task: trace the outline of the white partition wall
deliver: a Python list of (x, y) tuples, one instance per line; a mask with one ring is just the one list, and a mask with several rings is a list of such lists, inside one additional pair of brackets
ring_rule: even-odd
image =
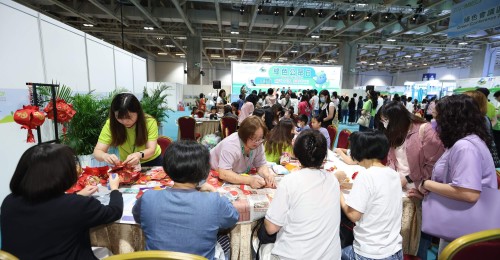
[[(0, 201), (10, 192), (8, 186), (12, 175), (19, 159), (26, 149), (35, 144), (26, 142), (27, 131), (13, 121), (12, 114), (16, 110), (29, 103), (29, 96), (26, 82), (47, 83), (54, 82), (71, 87), (72, 91), (87, 92), (94, 89), (96, 93), (107, 93), (114, 90), (118, 87), (124, 87), (134, 92), (142, 92), (147, 80), (146, 71), (146, 60), (140, 57), (120, 49), (21, 5), (9, 0), (0, 0), (0, 69), (2, 77), (0, 83), (0, 149), (0, 163), (2, 167), (0, 174)], [(50, 135), (51, 127), (42, 131), (43, 136)], [(35, 138), (38, 133), (34, 132)]]

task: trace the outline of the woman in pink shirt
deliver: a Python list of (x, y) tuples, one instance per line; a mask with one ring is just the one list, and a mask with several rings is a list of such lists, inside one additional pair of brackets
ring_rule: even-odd
[(253, 113), (255, 106), (258, 100), (258, 98), (256, 95), (252, 94), (248, 96), (247, 95), (245, 102), (242, 106), (240, 112), (238, 116), (238, 120), (239, 124)]
[[(416, 188), (419, 186), (423, 179), (430, 179), (434, 165), (444, 152), (444, 147), (436, 131), (432, 128), (431, 124), (409, 112), (401, 102), (394, 101), (390, 101), (380, 109), (380, 121), (378, 124), (378, 128), (383, 131), (389, 140), (390, 148), (387, 159), (387, 166), (400, 173), (402, 186), (406, 189), (408, 197), (422, 197)], [(421, 242), (418, 256), (422, 259), (426, 259), (427, 249), (430, 243), (426, 236)], [(421, 203), (416, 203), (416, 207), (421, 207)]]
[(310, 99), (308, 94), (304, 94), (306, 95), (303, 95), (299, 104), (298, 105), (298, 114), (301, 115), (303, 114), (310, 118), (312, 109), (310, 104), (309, 103), (309, 99)]

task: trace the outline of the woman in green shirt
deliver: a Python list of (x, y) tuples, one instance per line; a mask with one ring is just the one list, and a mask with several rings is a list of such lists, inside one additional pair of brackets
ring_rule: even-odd
[(280, 158), (283, 152), (293, 153), (292, 140), (294, 136), (294, 122), (290, 119), (282, 119), (270, 132), (266, 137), (265, 150), (265, 156), (267, 161), (270, 162), (280, 163)]
[(365, 131), (370, 128), (373, 128), (374, 124), (374, 119), (376, 112), (376, 108), (378, 104), (377, 99), (378, 98), (376, 92), (373, 90), (369, 90), (371, 91), (367, 91), (367, 98), (368, 100), (363, 104), (363, 108), (361, 112), (362, 115), (370, 115), (370, 122), (369, 127), (367, 127), (360, 125), (359, 130), (360, 131)]
[[(120, 93), (113, 98), (109, 113), (109, 118), (106, 122), (101, 132), (93, 154), (98, 161), (103, 161), (112, 165), (117, 165), (121, 163), (131, 165), (152, 166), (159, 166), (162, 164), (161, 149), (157, 143), (158, 133), (158, 128), (157, 121), (152, 117), (144, 113), (141, 105), (138, 99), (132, 93)], [(108, 150), (110, 146), (114, 146), (118, 147), (120, 159), (114, 154), (109, 154)]]

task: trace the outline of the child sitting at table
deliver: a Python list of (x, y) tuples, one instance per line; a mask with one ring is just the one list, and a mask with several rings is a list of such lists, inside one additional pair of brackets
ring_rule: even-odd
[(309, 125), (308, 124), (308, 117), (306, 115), (302, 114), (303, 115), (299, 115), (297, 121), (297, 126), (296, 130), (297, 134), (304, 130), (306, 130), (310, 129)]
[(290, 155), (293, 154), (292, 140), (294, 136), (294, 122), (290, 119), (284, 119), (279, 121), (278, 125), (272, 129), (266, 138), (266, 141), (264, 146), (266, 161), (271, 162), (280, 163), (280, 158), (284, 152), (288, 152)]
[(330, 144), (331, 140), (328, 132), (327, 129), (321, 126), (323, 122), (323, 118), (320, 116), (313, 116), (311, 119), (311, 128), (314, 130), (318, 130), (325, 137), (327, 141), (326, 143), (327, 147), (330, 147)]
[(210, 110), (210, 113), (209, 118), (212, 120), (216, 120), (217, 118), (217, 107), (213, 106), (212, 106)]
[(266, 232), (270, 235), (278, 233), (271, 253), (275, 258), (270, 259), (340, 259), (341, 253), (339, 229), (340, 223), (340, 205), (338, 200), (340, 192), (339, 183), (335, 175), (320, 169), (327, 154), (326, 138), (317, 131), (305, 130), (298, 135), (293, 150), (302, 166), (300, 170), (285, 176), (281, 181), (276, 191), (264, 221)]
[(133, 208), (133, 214), (135, 221), (141, 225), (146, 239), (146, 250), (165, 250), (182, 252), (200, 255), (209, 259), (214, 258), (218, 230), (227, 229), (235, 225), (240, 215), (226, 197), (221, 197), (217, 192), (199, 192), (196, 188), (200, 182), (206, 179), (210, 170), (209, 159), (209, 152), (204, 146), (192, 141), (173, 142), (164, 153), (163, 167), (165, 171), (175, 183), (173, 187), (162, 190), (149, 190), (138, 200)]
[(357, 225), (353, 228), (354, 238), (353, 245), (342, 248), (342, 259), (358, 259), (362, 258), (379, 259), (403, 259), (401, 229), (402, 207), (402, 189), (399, 174), (392, 169), (382, 164), (382, 160), (386, 157), (389, 150), (389, 143), (387, 137), (381, 132), (364, 131), (352, 133), (349, 139), (351, 144), (351, 157), (366, 169), (358, 174), (347, 199), (341, 192), (340, 201), (342, 210), (349, 219)]

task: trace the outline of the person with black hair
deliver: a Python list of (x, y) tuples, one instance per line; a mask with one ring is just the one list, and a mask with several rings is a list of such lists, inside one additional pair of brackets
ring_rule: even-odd
[(356, 119), (356, 98), (354, 95), (350, 100), (348, 106), (348, 124), (354, 124)]
[(303, 130), (296, 139), (293, 150), (302, 166), (301, 170), (285, 176), (281, 181), (265, 217), (264, 223), (267, 233), (271, 235), (277, 233), (277, 239), (271, 253), (279, 258), (294, 259), (340, 259), (341, 252), (339, 231), (340, 221), (340, 205), (338, 199), (340, 195), (339, 183), (335, 175), (320, 169), (327, 154), (327, 141), (318, 131), (310, 130)]
[(273, 105), (272, 106), (272, 107), (266, 109), (265, 112), (266, 112), (265, 119), (265, 123), (269, 131), (273, 129), (275, 125), (277, 125), (279, 121), (279, 119), (283, 116), (284, 112), (284, 110), (281, 104), (277, 103)]
[[(481, 191), (485, 188), (498, 189), (496, 172), (493, 160), (487, 145), (491, 140), (482, 114), (479, 107), (471, 97), (463, 95), (448, 96), (440, 100), (436, 105), (434, 114), (437, 125), (437, 131), (446, 151), (436, 163), (433, 170), (431, 179), (421, 181), (419, 189), (425, 196), (429, 191), (456, 201), (448, 206), (454, 208), (466, 202), (475, 203), (480, 199)], [(449, 242), (441, 238), (439, 249), (440, 252)], [(459, 229), (461, 228), (450, 223), (450, 229)], [(477, 223), (482, 219), (470, 219), (471, 223)], [(444, 211), (439, 214), (446, 214)]]
[(364, 103), (363, 100), (363, 96), (359, 96), (358, 99), (356, 107), (356, 117), (355, 122), (357, 122), (357, 121), (361, 115), (361, 114), (363, 107)]
[(251, 115), (255, 108), (255, 106), (258, 100), (258, 98), (256, 95), (250, 94), (246, 99), (244, 104), (243, 105), (240, 110), (240, 115), (239, 113), (238, 118), (239, 124), (241, 124), (241, 122), (249, 116)]
[(228, 105), (225, 105), (224, 108), (224, 117), (231, 117), (237, 119), (238, 119), (238, 116), (234, 115), (232, 110), (232, 106)]
[(232, 102), (231, 105), (232, 113), (237, 116), (239, 115), (238, 104), (238, 102)]
[[(336, 116), (336, 111), (337, 111), (335, 102), (332, 100), (330, 100), (330, 93), (326, 90), (322, 90), (319, 94), (320, 106), (319, 117), (323, 118), (322, 119), (322, 127), (326, 128), (327, 127), (332, 124)], [(337, 92), (333, 92), (334, 94), (335, 99), (337, 94)]]
[[(496, 124), (493, 124), (493, 128), (492, 126), (494, 141), (495, 142), (498, 152), (499, 155), (500, 153), (500, 119), (499, 121), (500, 115), (500, 109), (497, 108), (495, 111), (495, 118), (497, 122)], [(500, 103), (500, 91), (497, 91), (494, 93), (494, 97), (497, 102)]]
[(199, 183), (206, 179), (210, 170), (210, 154), (206, 147), (193, 141), (182, 141), (173, 143), (165, 150), (163, 168), (174, 182), (174, 187), (163, 190), (151, 190), (146, 192), (135, 204), (132, 211), (135, 221), (140, 224), (146, 239), (146, 250), (165, 250), (189, 253), (203, 256), (209, 259), (214, 258), (218, 230), (228, 229), (234, 226), (240, 217), (238, 212), (227, 198), (214, 192), (200, 192), (196, 189)]
[[(156, 166), (161, 165), (162, 160), (161, 156), (161, 149), (157, 142), (158, 136), (158, 122), (152, 116), (145, 114), (139, 101), (132, 93), (119, 93), (113, 99), (109, 111), (109, 118), (103, 126), (93, 153), (94, 158), (99, 161), (103, 161), (111, 165), (119, 165), (120, 163), (132, 165), (151, 166)], [(119, 158), (114, 154), (107, 153), (111, 146), (118, 146)]]
[(351, 146), (351, 157), (367, 170), (358, 173), (347, 199), (340, 193), (340, 203), (343, 213), (356, 225), (353, 230), (354, 234), (354, 240), (353, 245), (342, 248), (342, 259), (403, 259), (401, 230), (402, 208), (402, 191), (399, 176), (393, 169), (383, 165), (381, 161), (386, 157), (389, 150), (389, 141), (383, 133), (369, 130), (364, 132), (355, 132), (350, 135), (349, 139)]
[(220, 109), (222, 109), (224, 105), (228, 104), (227, 103), (226, 96), (226, 91), (223, 89), (221, 89), (218, 94), (218, 98), (217, 96), (215, 100), (216, 106)]
[(297, 127), (296, 132), (299, 133), (304, 130), (306, 130), (310, 129), (309, 125), (308, 124), (309, 120), (307, 116), (305, 115), (299, 115), (297, 119)]
[(267, 92), (267, 96), (265, 98), (265, 106), (269, 106), (270, 107), (276, 104), (277, 99), (276, 92), (279, 91), (279, 87), (277, 90), (272, 88), (269, 88)]
[(332, 145), (330, 144), (331, 140), (329, 134), (326, 128), (322, 126), (323, 120), (324, 119), (320, 116), (313, 116), (311, 119), (311, 129), (319, 131), (320, 133), (324, 135), (327, 141), (327, 147), (329, 147)]
[(281, 119), (277, 126), (273, 128), (267, 136), (264, 146), (265, 151), (266, 161), (271, 162), (280, 163), (280, 159), (283, 152), (288, 152), (289, 154), (293, 154), (292, 140), (294, 136), (294, 122), (290, 119)]
[(196, 105), (197, 106), (199, 110), (203, 111), (205, 114), (207, 106), (206, 105), (207, 99), (206, 99), (204, 94), (202, 93), (200, 93), (199, 97), (200, 98), (195, 101)]
[(492, 126), (496, 125), (498, 121), (496, 117), (496, 109), (494, 105), (490, 102), (488, 98), (490, 94), (490, 91), (486, 88), (477, 88), (477, 91), (481, 92), (486, 97), (487, 103), (487, 108), (486, 115), (489, 119), (491, 123)]
[(10, 183), (11, 193), (4, 200), (1, 207), (1, 225), (2, 249), (22, 259), (97, 259), (91, 249), (89, 233), (90, 228), (116, 221), (123, 215), (123, 202), (122, 195), (119, 190), (119, 180), (118, 176), (108, 178), (111, 191), (109, 195), (110, 200), (107, 206), (90, 195), (97, 190), (97, 187), (84, 189), (82, 194), (65, 194), (77, 181), (79, 162), (74, 151), (70, 147), (60, 144), (40, 144), (31, 147), (23, 153), (18, 163)]
[(255, 109), (252, 113), (253, 116), (256, 116), (260, 118), (264, 121), (265, 121), (265, 110), (263, 109)]
[(378, 98), (376, 93), (374, 90), (366, 91), (368, 100), (364, 103), (363, 108), (361, 112), (362, 115), (365, 115), (370, 117), (370, 123), (368, 127), (366, 127), (360, 124), (359, 131), (365, 131), (369, 128), (373, 128), (374, 126), (374, 118), (376, 114), (376, 108), (378, 104)]

